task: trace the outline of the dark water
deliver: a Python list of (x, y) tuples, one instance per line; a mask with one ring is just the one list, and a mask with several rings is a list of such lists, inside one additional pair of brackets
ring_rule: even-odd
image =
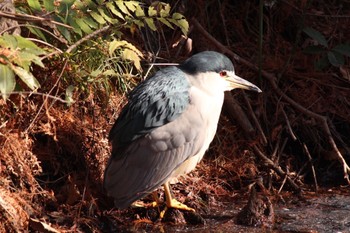
[(350, 196), (334, 194), (336, 195), (329, 195), (317, 197), (308, 200), (304, 203), (299, 204), (295, 206), (276, 208), (276, 216), (278, 216), (277, 229), (284, 232), (321, 232), (319, 233), (328, 232), (350, 232)]
[(126, 230), (128, 232), (181, 232), (189, 233), (230, 232), (250, 232), (254, 233), (261, 232), (278, 232), (309, 233), (350, 233), (350, 196), (342, 194), (324, 194), (310, 197), (305, 197), (301, 200), (295, 200), (291, 201), (286, 204), (274, 204), (275, 214), (275, 223), (272, 228), (264, 227), (247, 227), (236, 224), (236, 217), (243, 205), (236, 203), (230, 206), (231, 209), (216, 211), (204, 216), (206, 224), (199, 226), (193, 226), (188, 224), (184, 225), (157, 224), (139, 227), (132, 227)]

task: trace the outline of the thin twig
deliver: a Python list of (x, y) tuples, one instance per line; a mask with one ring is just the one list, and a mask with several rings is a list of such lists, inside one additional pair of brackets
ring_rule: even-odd
[(280, 177), (285, 177), (286, 180), (297, 193), (299, 193), (301, 192), (301, 188), (289, 177), (288, 173), (284, 172), (281, 167), (277, 165), (271, 160), (255, 145), (253, 145), (253, 148), (257, 155), (266, 165), (268, 167), (275, 171)]
[(282, 110), (281, 108), (284, 117), (286, 121), (288, 131), (290, 135), (294, 141), (298, 139), (297, 138), (294, 133), (292, 129), (288, 118), (282, 106)]
[(309, 152), (308, 148), (305, 143), (303, 143), (303, 147), (308, 158), (308, 161), (310, 165), (312, 171), (315, 187), (315, 191), (317, 194), (318, 190), (318, 184), (315, 170), (312, 162), (312, 158)]
[(64, 103), (70, 103), (70, 101), (67, 101), (63, 99), (49, 94), (37, 92), (23, 91), (12, 91), (14, 92), (5, 93), (1, 93), (5, 95), (19, 94), (19, 95), (23, 94), (34, 95), (38, 95), (46, 97), (54, 100), (57, 101)]
[(177, 66), (180, 64), (178, 63), (150, 63), (152, 67), (153, 66)]
[(95, 31), (82, 38), (72, 45), (66, 50), (66, 53), (69, 53), (77, 47), (84, 42), (97, 35), (103, 32), (108, 30), (108, 29), (112, 26), (108, 25)]
[(255, 114), (253, 110), (246, 94), (244, 93), (243, 92), (243, 96), (245, 100), (246, 104), (248, 107), (250, 114), (252, 117), (256, 127), (258, 128), (258, 132), (259, 130), (261, 137), (262, 135), (263, 143), (266, 145), (268, 142), (264, 132)]
[(31, 41), (35, 41), (35, 42), (43, 44), (49, 47), (53, 48), (57, 51), (61, 53), (63, 53), (63, 51), (49, 43), (46, 42), (35, 38), (25, 38)]
[(277, 162), (274, 160), (276, 159), (279, 148), (280, 143), (281, 139), (281, 133), (279, 133), (276, 144), (276, 146), (275, 146), (273, 151), (270, 157), (270, 158), (273, 162)]
[(62, 43), (67, 44), (62, 39), (58, 37), (53, 33), (46, 29), (45, 28), (34, 25), (26, 24), (17, 24), (19, 25), (12, 26), (7, 28), (0, 32), (0, 35), (4, 34), (7, 31), (9, 31), (15, 28), (20, 27), (30, 27), (39, 29), (49, 34), (56, 39)]
[[(89, 34), (82, 38), (72, 45), (65, 51), (66, 53), (70, 53), (72, 51), (77, 47), (84, 42), (101, 33), (107, 30), (112, 26), (108, 25), (104, 27), (95, 31), (90, 34)], [(55, 51), (44, 57), (46, 57), (53, 56), (58, 54), (59, 53), (63, 53), (63, 52)]]
[[(156, 53), (157, 54), (153, 54), (156, 56), (153, 56), (153, 61), (150, 65), (150, 66), (147, 71), (143, 78), (143, 80), (147, 79), (148, 76), (150, 72), (153, 68), (153, 67), (156, 66), (154, 65), (159, 63), (155, 63), (157, 57), (160, 51), (159, 49)], [(161, 64), (160, 62), (159, 64)]]
[(289, 138), (285, 138), (283, 142), (281, 147), (280, 148), (279, 152), (278, 153), (277, 159), (273, 162), (278, 163), (279, 163), (281, 156), (287, 143), (288, 139)]
[(0, 11), (0, 16), (18, 21), (23, 21), (42, 22), (48, 22), (64, 27), (72, 29), (72, 27), (68, 25), (55, 21), (50, 19), (32, 15), (16, 13), (13, 13)]
[[(278, 191), (278, 194), (281, 192), (287, 180), (288, 176), (286, 175), (283, 180), (281, 185)], [(286, 168), (287, 172), (286, 170), (287, 174), (289, 172), (288, 165)]]

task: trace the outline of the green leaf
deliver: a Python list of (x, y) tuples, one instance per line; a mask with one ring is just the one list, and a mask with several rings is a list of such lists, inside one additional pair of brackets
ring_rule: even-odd
[(105, 9), (99, 8), (97, 9), (100, 14), (104, 19), (110, 23), (111, 23), (113, 24), (118, 22), (119, 21), (108, 16), (104, 10)]
[(42, 60), (38, 57), (36, 56), (32, 61), (32, 62), (41, 67), (44, 68), (45, 66), (42, 62)]
[(64, 18), (68, 15), (69, 15), (70, 8), (66, 3), (62, 2), (60, 2), (60, 4), (58, 8), (58, 10), (60, 14), (61, 15), (56, 15), (61, 19), (63, 23), (66, 23), (66, 18)]
[(328, 53), (327, 51), (327, 56), (328, 60), (333, 66), (338, 67), (344, 64), (344, 60), (342, 56), (339, 56), (335, 55), (335, 53), (331, 51), (329, 51)]
[(122, 19), (123, 20), (124, 20), (124, 16), (119, 12), (113, 4), (112, 2), (108, 2), (106, 5), (111, 12), (116, 16)]
[(79, 18), (78, 19), (77, 17), (76, 22), (82, 30), (84, 32), (88, 34), (93, 32), (92, 31), (88, 24), (85, 23), (83, 19)]
[(113, 40), (113, 41), (109, 43), (109, 54), (112, 55), (116, 49), (122, 46), (126, 45), (127, 42), (125, 41)]
[(99, 69), (95, 69), (97, 70), (93, 70), (90, 74), (90, 76), (95, 78), (102, 74), (102, 71)]
[(95, 12), (91, 11), (93, 12), (90, 12), (90, 14), (98, 23), (104, 25), (102, 24), (106, 24), (106, 22), (103, 17)]
[(58, 31), (64, 36), (64, 38), (69, 42), (73, 41), (72, 40), (71, 34), (69, 30), (65, 27), (58, 25), (57, 26)]
[(164, 18), (169, 16), (170, 14), (170, 12), (171, 8), (169, 4), (164, 3), (160, 3), (161, 7), (160, 12), (160, 17)]
[(12, 65), (11, 68), (19, 77), (31, 90), (35, 90), (40, 87), (40, 85), (36, 78), (28, 71), (24, 69), (21, 67), (16, 66)]
[(124, 40), (120, 41), (117, 40), (113, 40), (109, 45), (109, 53), (111, 57), (117, 48), (122, 48), (122, 58), (125, 60), (129, 60), (133, 61), (135, 67), (139, 70), (141, 70), (141, 62), (140, 64), (141, 59), (143, 56), (141, 52), (132, 44)]
[(83, 21), (91, 28), (96, 29), (100, 26), (97, 25), (99, 24), (97, 23), (93, 20), (93, 18), (87, 16), (83, 18)]
[(74, 4), (75, 8), (75, 9), (79, 10), (78, 11), (86, 13), (88, 11), (88, 7), (86, 7), (85, 1), (83, 2), (79, 0), (77, 2), (76, 0)]
[(44, 54), (45, 52), (33, 42), (26, 38), (24, 38), (20, 36), (15, 36), (15, 37), (17, 41), (17, 45), (19, 48), (32, 49), (39, 51), (41, 51), (41, 54)]
[(117, 1), (115, 2), (117, 6), (123, 13), (127, 15), (132, 16), (125, 5), (124, 6), (124, 1)]
[(140, 71), (141, 70), (141, 66), (140, 62), (141, 60), (138, 54), (138, 53), (133, 50), (129, 49), (125, 49), (122, 53), (122, 58), (125, 60), (129, 60), (133, 61), (134, 65), (137, 69), (138, 70)]
[(29, 71), (29, 66), (30, 66), (32, 62), (42, 67), (44, 67), (44, 65), (42, 62), (40, 57), (35, 54), (35, 52), (33, 52), (33, 49), (27, 49), (18, 53), (17, 60), (16, 58), (15, 63), (19, 65), (23, 68)]
[(135, 15), (138, 17), (144, 17), (145, 15), (145, 13), (143, 9), (140, 5), (136, 5)]
[(326, 55), (323, 55), (319, 60), (315, 60), (314, 65), (317, 71), (318, 70), (322, 70), (329, 66), (329, 62)]
[(43, 50), (39, 48), (38, 49), (30, 48), (24, 48), (26, 49), (22, 49), (22, 51), (30, 53), (34, 55), (38, 55), (37, 56), (46, 54), (47, 53)]
[(124, 1), (125, 6), (127, 7), (129, 11), (134, 12), (136, 11), (136, 6), (139, 6), (139, 3), (135, 1)]
[(185, 19), (185, 18), (182, 14), (178, 13), (175, 12), (172, 16), (173, 19), (178, 20)]
[(73, 27), (74, 32), (78, 34), (80, 36), (82, 36), (82, 31), (80, 27), (76, 22), (76, 18), (74, 16), (74, 18), (69, 15), (68, 14), (67, 20), (68, 24)]
[(75, 2), (77, 0), (62, 0), (61, 2), (67, 5), (69, 9), (70, 7), (71, 9), (71, 7)]
[(339, 44), (333, 48), (332, 51), (335, 51), (343, 55), (350, 57), (350, 45), (346, 44)]
[(187, 35), (189, 31), (189, 24), (187, 20), (185, 19), (180, 19), (182, 20), (178, 20), (178, 25), (180, 28), (183, 34), (187, 36)]
[(303, 51), (304, 53), (309, 54), (321, 54), (326, 52), (328, 50), (325, 48), (320, 46), (314, 45), (310, 45), (312, 46), (307, 46)]
[(345, 64), (345, 59), (344, 55), (341, 54), (337, 52), (333, 52), (336, 58), (340, 65), (341, 66)]
[(146, 18), (144, 19), (146, 23), (151, 30), (156, 31), (157, 29), (155, 25), (154, 20), (151, 18)]
[(182, 14), (178, 13), (174, 13), (172, 16), (172, 19), (174, 20), (169, 19), (169, 21), (170, 21), (174, 24), (179, 27), (184, 35), (187, 35), (189, 28), (189, 24), (188, 22)]
[(151, 17), (158, 15), (157, 14), (157, 12), (153, 6), (150, 6), (148, 9), (148, 16)]
[(39, 0), (27, 0), (28, 4), (30, 8), (36, 11), (41, 11), (41, 6)]
[(11, 50), (15, 50), (18, 46), (18, 43), (16, 39), (13, 35), (5, 34), (2, 36), (1, 37), (2, 41), (0, 43), (3, 47), (13, 49)]
[(171, 24), (167, 19), (163, 18), (159, 17), (161, 18), (157, 18), (158, 20), (159, 21), (167, 26), (172, 29), (174, 29), (174, 28)]
[(143, 21), (134, 19), (133, 22), (135, 24), (140, 27), (144, 27), (144, 25)]
[(317, 41), (318, 43), (327, 48), (328, 48), (328, 43), (325, 37), (318, 31), (310, 27), (307, 27), (303, 29), (304, 32), (313, 39)]
[(92, 9), (96, 9), (97, 7), (97, 6), (93, 0), (84, 0), (84, 5), (85, 3), (88, 7), (89, 9), (90, 7), (90, 11)]
[(45, 41), (46, 43), (47, 41), (47, 40), (45, 36), (40, 29), (31, 27), (29, 26), (27, 26), (27, 28), (28, 30), (39, 38)]
[(18, 58), (14, 60), (14, 63), (20, 66), (26, 70), (29, 71), (29, 68), (32, 61), (37, 56), (33, 54), (26, 52), (22, 51), (18, 53), (17, 57)]
[(114, 70), (110, 69), (106, 70), (105, 70), (102, 74), (106, 76), (116, 76), (117, 74)]
[(0, 64), (0, 92), (2, 95), (3, 99), (7, 99), (9, 95), (14, 89), (16, 84), (14, 72), (7, 66), (2, 64)]
[(43, 0), (43, 4), (46, 11), (51, 12), (55, 10), (54, 0), (53, 2), (53, 0)]

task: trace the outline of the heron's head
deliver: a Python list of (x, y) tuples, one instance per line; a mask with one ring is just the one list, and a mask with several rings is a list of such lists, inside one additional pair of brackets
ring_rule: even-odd
[(191, 77), (209, 88), (219, 88), (220, 90), (227, 91), (237, 88), (256, 91), (261, 93), (261, 91), (257, 86), (242, 78), (241, 78), (235, 74), (234, 67), (230, 59), (224, 55), (220, 53), (212, 51), (204, 51), (206, 52), (201, 52), (194, 55), (181, 64), (180, 64), (179, 68), (185, 72)]

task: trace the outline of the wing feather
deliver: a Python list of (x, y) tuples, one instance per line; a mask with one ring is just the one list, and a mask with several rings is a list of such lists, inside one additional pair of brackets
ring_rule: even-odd
[[(135, 140), (150, 132), (154, 129), (170, 122), (174, 120), (182, 114), (189, 104), (189, 91), (190, 85), (186, 77), (185, 73), (176, 67), (169, 67), (159, 71), (152, 77), (146, 80), (136, 87), (129, 95), (129, 99), (128, 103), (123, 109), (111, 130), (109, 136), (109, 140), (112, 142), (114, 149), (126, 146)], [(113, 156), (118, 156), (118, 154), (112, 152)]]
[[(203, 120), (195, 117), (196, 113), (194, 108), (190, 105), (188, 110), (173, 121), (161, 127), (155, 129), (144, 136), (132, 142), (124, 151), (124, 156), (111, 157), (105, 172), (105, 177), (104, 184), (109, 196), (114, 197), (115, 205), (120, 208), (124, 208), (128, 206), (133, 202), (141, 198), (160, 186), (168, 180), (176, 169), (186, 160), (196, 154), (202, 147), (205, 136), (205, 127), (203, 127)], [(159, 142), (163, 142), (162, 146)]]

